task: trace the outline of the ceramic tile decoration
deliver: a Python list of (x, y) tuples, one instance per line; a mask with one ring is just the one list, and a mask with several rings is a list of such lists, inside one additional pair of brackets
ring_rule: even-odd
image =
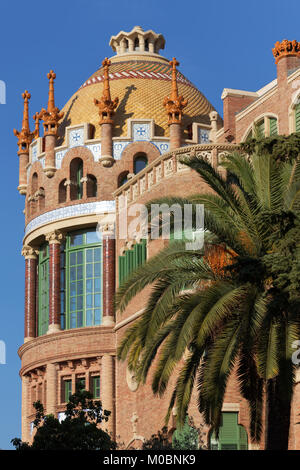
[(70, 148), (83, 145), (84, 143), (84, 128), (82, 127), (78, 127), (80, 128), (73, 129), (69, 131), (69, 146)]
[(64, 157), (67, 151), (67, 149), (63, 150), (60, 150), (56, 152), (55, 153), (55, 164), (57, 169), (60, 169), (61, 167), (62, 160)]
[(70, 217), (74, 217), (82, 215), (95, 214), (106, 212), (115, 212), (115, 201), (103, 201), (80, 204), (73, 205), (66, 207), (61, 208), (42, 214), (31, 221), (26, 227), (25, 231), (25, 235), (26, 235), (38, 227), (51, 222)]
[(94, 161), (98, 161), (101, 156), (101, 143), (97, 142), (99, 143), (91, 144), (90, 146), (90, 144), (86, 146), (92, 153), (94, 158)]
[(198, 127), (198, 143), (204, 144), (208, 144), (209, 142), (209, 131), (206, 129), (205, 129)]
[(38, 149), (37, 147), (37, 143), (38, 142), (34, 143), (35, 144), (31, 146), (31, 163), (35, 163), (33, 162), (37, 161), (37, 153)]
[(149, 141), (150, 139), (150, 124), (146, 123), (134, 123), (132, 126), (133, 140), (136, 141)]
[(113, 156), (115, 160), (120, 160), (121, 158), (122, 153), (125, 148), (130, 142), (131, 141), (123, 141), (121, 142), (114, 142), (113, 145)]

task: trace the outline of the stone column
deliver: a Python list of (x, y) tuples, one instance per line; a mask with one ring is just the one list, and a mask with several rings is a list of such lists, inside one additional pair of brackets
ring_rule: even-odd
[(18, 190), (21, 195), (25, 195), (27, 191), (27, 166), (29, 162), (29, 156), (28, 151), (24, 152), (18, 152), (19, 156), (19, 183)]
[(24, 343), (32, 339), (36, 336), (36, 290), (37, 268), (37, 257), (38, 251), (29, 246), (23, 246), (22, 254), (25, 258), (25, 314)]
[(114, 372), (114, 357), (109, 354), (103, 354), (101, 362), (101, 372), (100, 383), (101, 391), (100, 396), (103, 408), (111, 412), (108, 421), (103, 423), (102, 427), (114, 436), (115, 434), (115, 395), (114, 391), (115, 387)]
[(55, 363), (49, 363), (46, 370), (47, 384), (46, 397), (47, 395), (46, 402), (47, 414), (52, 414), (56, 417), (57, 395), (57, 367)]
[(45, 174), (49, 177), (52, 177), (56, 171), (55, 156), (56, 135), (48, 134), (50, 135), (45, 135), (44, 140), (45, 138), (45, 166), (44, 170)]
[(106, 123), (104, 122), (102, 123), (101, 124), (101, 156), (100, 161), (104, 167), (109, 167), (113, 164), (114, 160), (113, 155), (113, 139), (112, 141), (113, 124), (109, 122)]
[(114, 305), (115, 283), (115, 245), (114, 224), (106, 224), (102, 226), (102, 246), (103, 268), (103, 326), (113, 326), (115, 322), (114, 313)]
[(46, 235), (46, 239), (49, 244), (49, 328), (47, 334), (54, 333), (61, 330), (60, 321), (60, 253), (60, 245), (64, 237), (62, 233), (58, 230), (54, 230), (54, 231)]
[(171, 123), (170, 126), (170, 151), (181, 147), (181, 123)]
[(30, 427), (29, 422), (27, 416), (30, 414), (28, 409), (29, 397), (29, 377), (28, 377), (24, 375), (22, 377), (22, 412), (21, 410), (22, 416), (22, 441), (27, 442), (31, 441), (30, 440)]

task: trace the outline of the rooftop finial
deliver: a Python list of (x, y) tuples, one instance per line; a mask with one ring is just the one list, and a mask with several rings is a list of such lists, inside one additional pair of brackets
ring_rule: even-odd
[(34, 137), (36, 140), (39, 136), (39, 123), (40, 119), (39, 114), (40, 113), (36, 112), (33, 117), (34, 122), (35, 121)]
[(276, 65), (282, 57), (291, 56), (295, 56), (300, 57), (300, 43), (295, 40), (291, 41), (285, 39), (281, 42), (277, 41), (275, 44), (274, 48), (272, 50), (275, 60)]
[(163, 104), (165, 106), (168, 116), (168, 124), (177, 123), (181, 123), (182, 116), (182, 112), (187, 103), (189, 102), (182, 97), (184, 96), (178, 95), (177, 76), (177, 72), (176, 68), (179, 64), (175, 57), (169, 63), (172, 67), (172, 84), (171, 97), (165, 97)]
[(100, 100), (94, 99), (95, 106), (98, 106), (100, 119), (100, 124), (107, 123), (113, 124), (113, 117), (114, 113), (119, 101), (117, 96), (113, 101), (111, 98), (109, 80), (109, 66), (111, 65), (111, 61), (107, 58), (105, 58), (102, 63), (104, 70), (104, 84), (102, 96)]
[(13, 131), (15, 135), (18, 139), (18, 145), (19, 149), (18, 153), (29, 153), (29, 146), (33, 139), (33, 133), (30, 132), (29, 121), (29, 102), (31, 95), (26, 89), (22, 96), (24, 102), (23, 117), (22, 124), (22, 128), (20, 132), (15, 129)]
[(46, 75), (49, 80), (48, 106), (47, 111), (43, 108), (39, 114), (39, 119), (43, 120), (44, 132), (45, 135), (57, 135), (57, 130), (58, 124), (64, 115), (64, 113), (59, 110), (55, 105), (54, 92), (54, 79), (57, 77), (53, 70), (49, 70), (51, 71)]

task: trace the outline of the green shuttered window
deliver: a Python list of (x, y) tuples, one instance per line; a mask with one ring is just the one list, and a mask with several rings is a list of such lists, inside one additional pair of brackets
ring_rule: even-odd
[(277, 123), (277, 119), (275, 118), (270, 118), (269, 120), (270, 136), (273, 136), (278, 134)]
[(141, 265), (145, 262), (147, 257), (146, 240), (144, 239), (139, 243), (135, 244), (132, 249), (126, 251), (123, 255), (119, 256), (119, 285), (122, 285), (127, 278), (137, 267)]
[(234, 412), (223, 412), (222, 417), (221, 426), (219, 431), (219, 435), (218, 440), (213, 432), (210, 437), (210, 446), (211, 450), (248, 450), (248, 440), (247, 433), (244, 427), (238, 424), (238, 413)]

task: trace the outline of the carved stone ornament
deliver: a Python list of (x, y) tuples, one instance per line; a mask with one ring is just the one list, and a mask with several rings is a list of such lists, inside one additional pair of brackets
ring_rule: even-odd
[(25, 245), (22, 249), (21, 255), (25, 257), (25, 259), (36, 259), (39, 253), (36, 249), (28, 245)]
[(25, 153), (29, 154), (29, 147), (34, 137), (34, 133), (30, 133), (29, 120), (29, 102), (31, 95), (26, 89), (22, 96), (24, 103), (23, 116), (22, 127), (21, 131), (13, 130), (14, 134), (18, 139), (18, 155)]
[(295, 40), (291, 41), (285, 39), (281, 42), (277, 41), (275, 44), (274, 48), (272, 50), (273, 55), (275, 59), (275, 63), (277, 64), (279, 60), (283, 57), (290, 56), (296, 56), (300, 57), (300, 43)]
[(58, 230), (55, 230), (45, 235), (46, 242), (47, 240), (49, 244), (56, 243), (60, 243), (63, 241), (65, 236), (64, 235), (62, 232)]

